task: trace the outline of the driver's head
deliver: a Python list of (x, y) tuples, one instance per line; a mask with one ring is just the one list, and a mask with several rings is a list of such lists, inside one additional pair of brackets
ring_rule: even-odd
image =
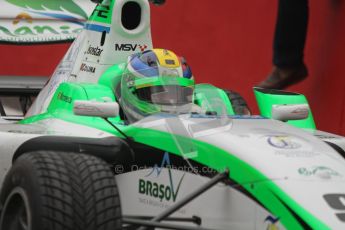
[(163, 49), (154, 49), (130, 56), (128, 60), (127, 67), (124, 73), (124, 80), (126, 84), (124, 87), (128, 89), (131, 93), (127, 95), (131, 100), (127, 104), (127, 106), (134, 106), (141, 113), (148, 114), (158, 112), (176, 112), (177, 107), (192, 103), (194, 88), (194, 82), (190, 67), (189, 67), (184, 59), (179, 57), (171, 51)]

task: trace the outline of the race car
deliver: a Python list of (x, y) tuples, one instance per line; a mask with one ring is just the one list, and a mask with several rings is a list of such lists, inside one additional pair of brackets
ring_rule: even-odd
[(105, 0), (98, 3), (80, 35), (74, 42), (48, 83), (44, 87), (22, 120), (16, 122), (5, 120), (0, 125), (0, 226), (0, 230), (29, 229), (88, 229), (92, 230), (111, 229), (211, 229), (215, 230), (242, 229), (341, 229), (345, 228), (345, 138), (340, 136), (317, 130), (307, 100), (303, 95), (296, 93), (255, 88), (254, 92), (260, 109), (260, 115), (252, 115), (244, 100), (239, 94), (207, 84), (196, 84), (197, 79), (186, 60), (167, 49), (153, 48), (150, 30), (150, 6), (147, 0)]

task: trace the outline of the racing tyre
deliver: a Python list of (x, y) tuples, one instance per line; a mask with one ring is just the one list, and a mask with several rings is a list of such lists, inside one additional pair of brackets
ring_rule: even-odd
[(71, 153), (63, 153), (48, 151), (40, 151), (25, 154), (17, 159), (5, 179), (0, 196), (0, 207), (2, 207), (0, 222), (0, 230), (114, 230), (121, 229), (121, 210), (118, 192), (114, 176), (106, 163), (95, 157), (87, 155)]
[(224, 91), (227, 95), (232, 105), (235, 115), (251, 115), (251, 112), (245, 100), (239, 93), (229, 90), (222, 89), (224, 90)]

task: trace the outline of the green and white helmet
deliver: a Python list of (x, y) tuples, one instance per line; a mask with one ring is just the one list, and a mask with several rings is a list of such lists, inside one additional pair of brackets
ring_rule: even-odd
[(121, 96), (120, 103), (129, 122), (134, 122), (147, 116), (159, 113), (179, 114), (189, 112), (191, 106), (193, 102), (194, 87), (195, 83), (190, 68), (186, 63), (184, 59), (179, 57), (171, 51), (160, 49), (155, 49), (132, 55), (129, 57), (127, 65), (122, 77), (121, 84)]

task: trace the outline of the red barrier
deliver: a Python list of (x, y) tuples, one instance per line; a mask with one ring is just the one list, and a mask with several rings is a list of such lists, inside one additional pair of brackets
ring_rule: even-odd
[[(223, 0), (214, 1), (198, 0), (168, 0), (164, 7), (152, 7), (152, 28), (154, 46), (170, 49), (186, 57), (193, 70), (194, 74), (198, 82), (209, 82), (221, 87), (235, 90), (242, 93), (256, 113), (257, 110), (251, 87), (262, 80), (271, 69), (272, 44), (277, 6), (277, 0), (257, 0), (245, 1)], [(341, 75), (345, 74), (345, 3), (341, 0), (310, 0), (310, 23), (306, 51), (306, 62), (309, 68), (310, 76), (306, 81), (289, 89), (303, 93), (308, 97), (319, 129), (337, 133), (345, 135), (345, 78)], [(25, 47), (0, 46), (2, 55), (0, 63), (0, 75), (6, 74), (21, 75), (47, 75), (51, 74), (68, 47), (67, 45), (52, 45), (48, 46)]]

